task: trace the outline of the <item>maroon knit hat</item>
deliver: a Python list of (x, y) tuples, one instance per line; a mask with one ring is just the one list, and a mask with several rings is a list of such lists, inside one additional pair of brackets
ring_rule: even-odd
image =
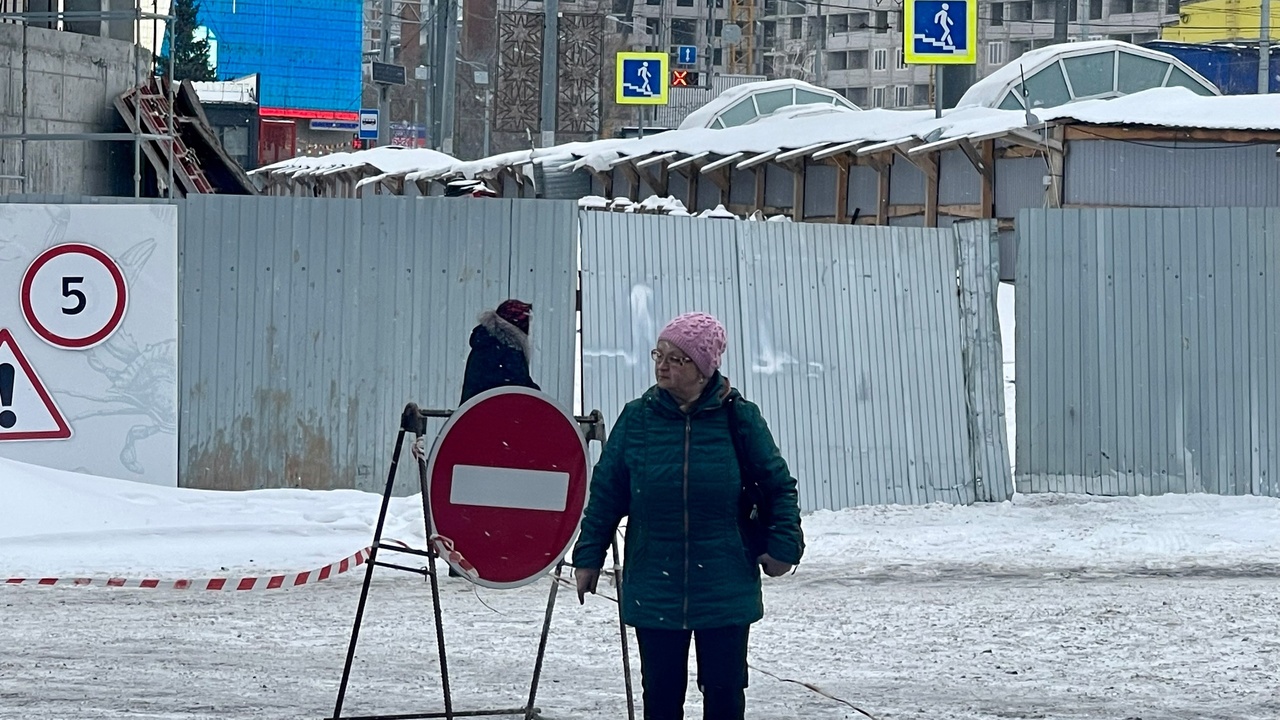
[(506, 320), (526, 334), (529, 332), (529, 320), (533, 305), (513, 298), (502, 302), (495, 311), (498, 316)]

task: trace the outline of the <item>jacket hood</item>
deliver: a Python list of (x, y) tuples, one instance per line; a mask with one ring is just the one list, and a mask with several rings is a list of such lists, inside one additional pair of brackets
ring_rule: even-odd
[(521, 351), (527, 360), (531, 360), (532, 350), (529, 336), (513, 324), (500, 316), (493, 310), (486, 310), (477, 317), (478, 326), (500, 343)]

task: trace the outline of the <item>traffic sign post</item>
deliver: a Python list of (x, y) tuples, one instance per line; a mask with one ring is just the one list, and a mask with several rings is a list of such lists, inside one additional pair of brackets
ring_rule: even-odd
[[(977, 0), (906, 0), (904, 7), (903, 37), (903, 60), (909, 64), (954, 65), (977, 64)], [(934, 76), (935, 116), (940, 118), (942, 113), (942, 91), (943, 73), (940, 67), (935, 67)]]
[(616, 69), (615, 100), (618, 105), (637, 105), (637, 117), (638, 137), (644, 139), (645, 114), (642, 108), (647, 105), (666, 105), (668, 101), (669, 77), (668, 66), (670, 57), (662, 53), (619, 52), (616, 57)]
[[(430, 580), (445, 712), (396, 715), (402, 718), (439, 718), (516, 715), (532, 720), (541, 718), (535, 701), (556, 598), (563, 567), (562, 558), (575, 537), (585, 505), (588, 481), (586, 441), (604, 442), (604, 423), (598, 410), (585, 417), (573, 417), (539, 391), (505, 386), (475, 396), (456, 411), (422, 410), (412, 403), (403, 410), (391, 460), (332, 720), (340, 719), (375, 566), (419, 573)], [(436, 560), (441, 557), (475, 583), (495, 588), (517, 587), (544, 577), (554, 568), (527, 705), (517, 709), (453, 711)], [(406, 433), (421, 441), (429, 418), (448, 418), (428, 457), (417, 462), (429, 549), (422, 550), (384, 541), (382, 537)], [(428, 567), (419, 569), (379, 560), (379, 551), (403, 553), (425, 559)], [(625, 625), (620, 628), (629, 717), (634, 720)]]

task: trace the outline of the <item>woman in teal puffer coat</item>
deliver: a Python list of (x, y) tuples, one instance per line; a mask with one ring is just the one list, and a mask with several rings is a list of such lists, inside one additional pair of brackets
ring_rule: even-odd
[[(621, 519), (628, 516), (621, 600), (622, 620), (635, 628), (641, 656), (645, 720), (681, 720), (687, 683), (688, 652), (691, 640), (697, 645), (698, 686), (704, 695), (704, 720), (742, 720), (745, 711), (746, 657), (750, 625), (763, 617), (760, 570), (773, 577), (784, 575), (799, 562), (804, 548), (795, 483), (757, 406), (743, 399), (718, 370), (726, 344), (724, 327), (710, 315), (687, 312), (664, 327), (654, 352), (656, 385), (625, 407), (615, 425), (592, 478), (589, 501), (573, 556), (579, 599), (595, 591), (607, 549)], [(739, 512), (744, 467), (760, 485), (761, 516), (769, 518), (766, 547), (750, 551)], [(731, 427), (740, 435), (736, 448)]]

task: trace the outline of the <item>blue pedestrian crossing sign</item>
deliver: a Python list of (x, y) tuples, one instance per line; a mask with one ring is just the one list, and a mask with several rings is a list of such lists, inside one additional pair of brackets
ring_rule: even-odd
[(977, 0), (906, 0), (904, 8), (904, 60), (910, 64), (975, 64), (977, 60)]
[(688, 45), (677, 46), (677, 64), (687, 66), (697, 64), (697, 50), (696, 46)]
[(668, 56), (664, 53), (619, 52), (616, 58), (616, 77), (615, 100), (618, 104), (645, 105), (665, 105), (668, 101)]

